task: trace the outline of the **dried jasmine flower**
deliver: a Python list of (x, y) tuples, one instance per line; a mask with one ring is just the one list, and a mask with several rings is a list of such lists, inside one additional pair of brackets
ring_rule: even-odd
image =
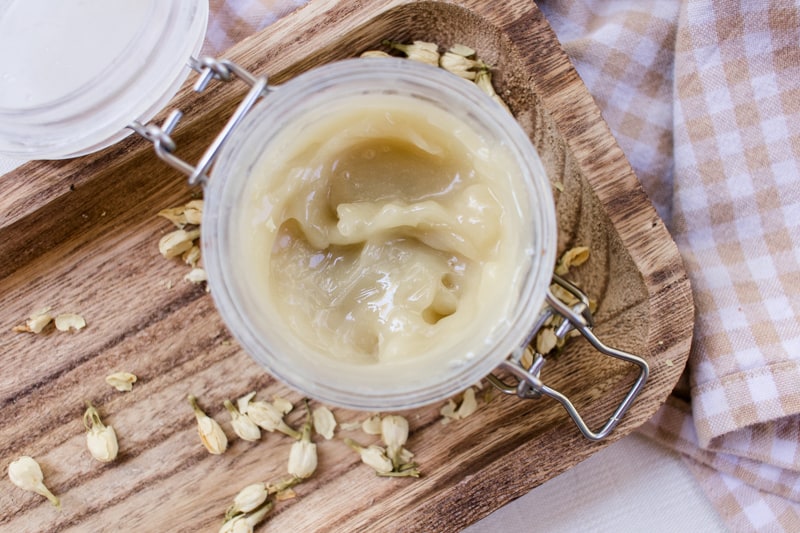
[(156, 216), (160, 216), (172, 222), (177, 228), (181, 229), (188, 223), (184, 214), (184, 209), (183, 205), (178, 207), (170, 208), (162, 210)]
[(456, 403), (451, 399), (440, 409), (440, 413), (443, 417), (442, 424), (447, 424), (455, 420), (459, 420), (471, 415), (477, 410), (477, 403), (474, 389), (471, 386), (464, 391), (460, 405), (456, 406)]
[(361, 427), (364, 432), (371, 435), (380, 435), (382, 430), (381, 426), (382, 422), (381, 417), (378, 413), (368, 418), (362, 422)]
[(362, 58), (385, 58), (392, 57), (391, 55), (383, 51), (377, 50), (371, 50), (363, 52), (360, 56)]
[(321, 406), (314, 409), (312, 415), (314, 428), (319, 435), (323, 436), (326, 440), (330, 440), (333, 436), (337, 423), (333, 413), (327, 407)]
[(449, 50), (449, 52), (466, 58), (471, 58), (476, 55), (476, 51), (468, 46), (460, 44), (454, 44)]
[(68, 331), (71, 329), (78, 330), (83, 329), (86, 325), (85, 319), (80, 315), (72, 313), (67, 313), (61, 314), (55, 317), (55, 325), (58, 330), (64, 332)]
[(230, 519), (225, 521), (219, 531), (219, 533), (252, 533), (255, 526), (265, 519), (274, 506), (273, 500), (268, 500), (260, 507), (249, 513), (237, 515)]
[(203, 210), (204, 206), (204, 200), (200, 199), (189, 201), (184, 207), (183, 215), (188, 224), (196, 225), (200, 225), (202, 221)]
[(293, 410), (294, 406), (290, 401), (282, 397), (278, 396), (274, 396), (272, 404), (284, 414), (287, 414)]
[(159, 240), (159, 251), (165, 258), (170, 259), (181, 255), (193, 247), (193, 241), (200, 237), (200, 230), (196, 229), (188, 231), (183, 229), (179, 229), (166, 234)]
[(261, 428), (270, 432), (279, 431), (293, 438), (297, 439), (301, 439), (301, 434), (286, 424), (283, 418), (285, 412), (286, 406), (283, 402), (279, 402), (280, 406), (264, 401), (252, 401), (255, 393), (251, 393), (239, 400), (239, 411), (243, 413)]
[(33, 333), (37, 334), (41, 333), (44, 329), (53, 319), (49, 312), (52, 308), (48, 307), (43, 309), (33, 312), (29, 317), (25, 324), (16, 326), (12, 328), (12, 332)]
[(118, 451), (118, 443), (115, 431), (113, 427), (109, 425), (105, 425), (100, 418), (98, 411), (91, 403), (87, 402), (87, 408), (82, 419), (87, 430), (86, 440), (88, 449), (93, 457), (97, 460), (103, 462), (111, 462), (117, 457)]
[(492, 100), (512, 114), (510, 109), (503, 99), (496, 93), (492, 83), (492, 76), (490, 70), (486, 69), (482, 69), (477, 72), (474, 80), (477, 86), (485, 93), (490, 96)]
[(237, 435), (244, 440), (251, 441), (258, 441), (261, 437), (261, 431), (258, 425), (255, 424), (252, 419), (241, 413), (227, 398), (224, 402), (225, 408), (229, 411), (232, 421), (232, 427)]
[(210, 453), (216, 455), (224, 453), (227, 448), (228, 441), (227, 437), (219, 424), (213, 419), (206, 415), (198, 405), (196, 397), (192, 395), (188, 395), (188, 400), (195, 414), (197, 421), (199, 435), (202, 443)]
[(384, 449), (377, 445), (373, 445), (366, 447), (362, 446), (350, 438), (346, 438), (345, 442), (348, 446), (359, 454), (362, 462), (373, 469), (379, 474), (385, 474), (391, 472), (394, 467), (393, 463), (388, 457)]
[(225, 519), (229, 520), (235, 516), (240, 514), (252, 512), (266, 502), (269, 495), (268, 489), (265, 483), (262, 482), (249, 485), (245, 487), (234, 497), (232, 505), (226, 510)]
[(559, 340), (556, 335), (554, 329), (547, 327), (540, 330), (536, 337), (536, 351), (540, 354), (547, 354), (557, 346)]
[(185, 263), (193, 268), (196, 268), (201, 256), (201, 250), (199, 246), (195, 244), (193, 244), (190, 249), (182, 254), (181, 258)]
[(408, 422), (404, 417), (397, 415), (389, 415), (382, 418), (381, 431), (382, 439), (387, 449), (387, 455), (396, 468), (401, 464), (400, 453), (408, 438), (409, 428)]
[(590, 253), (589, 247), (584, 246), (577, 246), (568, 250), (563, 254), (556, 267), (555, 272), (558, 275), (566, 275), (569, 271), (570, 267), (575, 266), (580, 266), (588, 260)]
[(116, 372), (109, 375), (105, 378), (106, 383), (121, 392), (127, 392), (132, 390), (133, 385), (137, 380), (137, 376), (128, 372)]
[(56, 507), (60, 509), (61, 506), (59, 498), (52, 494), (43, 482), (44, 477), (40, 465), (32, 457), (26, 456), (22, 456), (13, 462), (8, 466), (8, 474), (11, 481), (21, 489), (34, 492), (47, 498)]
[(306, 420), (302, 430), (302, 434), (300, 439), (291, 446), (288, 464), (288, 473), (296, 478), (303, 479), (310, 477), (316, 469), (317, 465), (317, 453), (316, 444), (310, 440), (313, 425), (312, 414), (306, 400)]
[(384, 41), (383, 44), (406, 54), (407, 58), (434, 66), (439, 66), (439, 58), (438, 45), (434, 43), (419, 41), (413, 41), (411, 45), (406, 44), (396, 43), (389, 41)]
[(486, 70), (487, 66), (483, 62), (470, 59), (461, 55), (450, 52), (447, 52), (439, 58), (439, 66), (444, 69), (462, 78), (469, 80), (475, 80), (477, 75), (476, 70), (479, 69)]
[(207, 281), (207, 275), (205, 270), (201, 268), (193, 268), (189, 273), (184, 276), (184, 280), (195, 284), (200, 283)]

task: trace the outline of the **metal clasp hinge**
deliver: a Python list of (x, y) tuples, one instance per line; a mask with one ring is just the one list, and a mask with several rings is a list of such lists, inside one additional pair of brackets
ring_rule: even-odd
[[(506, 394), (514, 394), (524, 399), (535, 399), (544, 395), (554, 399), (562, 405), (573, 420), (582, 434), (589, 440), (598, 441), (607, 437), (620, 421), (642, 389), (649, 374), (649, 366), (643, 358), (608, 346), (601, 342), (592, 330), (594, 324), (587, 297), (578, 287), (557, 275), (553, 275), (553, 282), (573, 295), (579, 301), (571, 307), (558, 298), (548, 289), (545, 306), (536, 323), (525, 345), (503, 362), (499, 368), (508, 371), (518, 381), (514, 384), (508, 384), (493, 374), (487, 376), (490, 383)], [(563, 317), (563, 321), (555, 332), (557, 338), (563, 339), (569, 331), (574, 329), (580, 332), (596, 350), (603, 354), (634, 364), (639, 368), (637, 379), (624, 398), (601, 428), (596, 431), (590, 429), (574, 405), (566, 395), (546, 385), (541, 379), (540, 374), (545, 361), (544, 355), (533, 350), (533, 362), (527, 369), (521, 362), (521, 357), (525, 349), (530, 349), (530, 342), (535, 340), (536, 334), (553, 315)]]
[(177, 147), (171, 135), (183, 115), (179, 110), (172, 110), (161, 126), (151, 123), (145, 124), (135, 121), (128, 127), (154, 144), (155, 151), (159, 158), (188, 176), (190, 185), (205, 184), (208, 179), (208, 171), (222, 146), (233, 130), (258, 100), (265, 96), (275, 88), (268, 85), (267, 76), (255, 76), (245, 69), (226, 59), (219, 60), (208, 57), (197, 59), (191, 57), (187, 65), (200, 74), (193, 90), (199, 93), (205, 90), (212, 79), (223, 81), (231, 81), (235, 76), (241, 79), (250, 86), (250, 89), (224, 127), (204, 153), (197, 165), (193, 166), (174, 154)]

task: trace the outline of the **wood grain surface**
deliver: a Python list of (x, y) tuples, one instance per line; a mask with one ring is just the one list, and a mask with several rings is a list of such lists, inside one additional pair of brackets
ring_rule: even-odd
[[(67, 161), (29, 163), (0, 179), (0, 397), (1, 531), (216, 531), (230, 499), (247, 483), (284, 479), (290, 439), (270, 433), (254, 444), (234, 437), (223, 401), (254, 390), (265, 400), (278, 393), (298, 402), (302, 398), (268, 376), (232, 340), (203, 287), (181, 281), (187, 266), (161, 258), (156, 243), (171, 225), (154, 215), (161, 209), (182, 203), (201, 192), (188, 188), (183, 177), (156, 159), (148, 143), (132, 137), (101, 153)], [(529, 0), (416, 2), (405, 0), (342, 1), (317, 0), (233, 48), (227, 56), (255, 72), (269, 72), (273, 84), (325, 62), (356, 55), (387, 38), (400, 41), (416, 39), (471, 46), (496, 69), (495, 83), (539, 150), (552, 181), (564, 186), (556, 194), (560, 250), (579, 244), (591, 246), (592, 258), (572, 276), (598, 303), (596, 333), (609, 344), (647, 357), (652, 378), (610, 439), (596, 444), (583, 438), (562, 409), (552, 400), (523, 401), (497, 394), (469, 418), (442, 426), (437, 405), (406, 412), (412, 431), (409, 442), (424, 475), (419, 479), (378, 479), (342, 442), (343, 431), (331, 442), (318, 437), (319, 465), (316, 475), (296, 489), (297, 498), (278, 503), (263, 531), (455, 531), (473, 522), (629, 433), (652, 415), (670, 393), (686, 361), (692, 334), (693, 310), (689, 285), (677, 249), (649, 202), (591, 98), (540, 12)], [(543, 380), (571, 396), (595, 428), (610, 414), (635, 378), (636, 368), (595, 354), (584, 341), (575, 341), (544, 366)], [(176, 134), (180, 156), (194, 162), (246, 90), (242, 84), (221, 84), (198, 96), (185, 87), (173, 103), (187, 114)], [(85, 400), (91, 400), (119, 435), (120, 457), (109, 465), (94, 461), (86, 450), (82, 417)], [(41, 463), (48, 486), (63, 499), (60, 513), (42, 498), (13, 487), (5, 474), (8, 463), (25, 453)], [(58, 312), (79, 312), (88, 320), (87, 329), (73, 333), (20, 334), (10, 331), (32, 311), (48, 305)], [(200, 444), (186, 396), (191, 392), (224, 427), (232, 443), (224, 456), (210, 456)], [(104, 383), (104, 376), (120, 369), (140, 376), (132, 392), (119, 393)], [(364, 419), (365, 414), (334, 410), (340, 422)], [(300, 424), (301, 408), (289, 415), (289, 423)], [(365, 444), (375, 441), (358, 431), (351, 435)]]

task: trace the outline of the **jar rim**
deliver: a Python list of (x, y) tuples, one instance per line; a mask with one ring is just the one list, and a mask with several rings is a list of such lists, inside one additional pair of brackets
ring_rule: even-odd
[[(493, 370), (516, 349), (526, 343), (544, 302), (555, 259), (556, 233), (555, 211), (550, 185), (537, 151), (520, 125), (511, 115), (472, 84), (440, 69), (411, 61), (394, 58), (346, 59), (321, 66), (299, 75), (280, 86), (245, 118), (223, 148), (206, 188), (206, 201), (203, 218), (203, 254), (212, 296), (226, 324), (248, 354), (271, 374), (291, 387), (328, 404), (362, 410), (401, 410), (446, 399), (480, 380)], [(244, 297), (231, 272), (233, 258), (226, 256), (232, 213), (236, 208), (233, 189), (242, 186), (243, 169), (251, 169), (257, 156), (251, 152), (254, 137), (263, 140), (305, 112), (303, 106), (324, 90), (341, 90), (340, 98), (347, 98), (372, 90), (404, 91), (406, 84), (424, 88), (426, 97), (436, 96), (442, 104), (451, 105), (457, 101), (467, 107), (513, 154), (525, 185), (524, 206), (531, 208), (534, 225), (529, 253), (530, 264), (511, 317), (506, 317), (491, 344), (472, 357), (468, 363), (454, 368), (451, 373), (429, 379), (421, 376), (418, 382), (392, 391), (357, 383), (358, 374), (348, 383), (305, 375), (279, 354), (271, 353), (264, 333), (248, 316), (240, 300)]]

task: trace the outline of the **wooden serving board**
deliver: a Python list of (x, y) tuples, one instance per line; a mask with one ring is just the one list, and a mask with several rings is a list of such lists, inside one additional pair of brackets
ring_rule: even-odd
[[(299, 402), (300, 396), (274, 381), (233, 342), (204, 288), (181, 281), (187, 266), (161, 258), (156, 242), (171, 226), (155, 215), (160, 209), (181, 204), (200, 191), (189, 189), (183, 177), (160, 162), (144, 140), (133, 137), (101, 153), (68, 161), (28, 163), (0, 180), (0, 362), (0, 459), (5, 477), (0, 481), (0, 531), (216, 531), (230, 499), (247, 483), (284, 479), (290, 439), (270, 433), (254, 444), (235, 438), (222, 402), (255, 389), (263, 399), (279, 393)], [(652, 374), (641, 396), (609, 439), (597, 444), (583, 438), (561, 407), (551, 400), (525, 401), (497, 394), (469, 418), (442, 427), (438, 404), (406, 413), (412, 428), (409, 444), (424, 472), (420, 479), (378, 479), (342, 442), (343, 431), (332, 442), (318, 438), (319, 466), (316, 475), (296, 489), (297, 498), (278, 503), (265, 531), (457, 531), (629, 433), (654, 413), (673, 388), (686, 361), (692, 333), (693, 310), (689, 285), (678, 253), (585, 88), (540, 12), (529, 0), (416, 2), (408, 0), (316, 1), (233, 48), (228, 56), (255, 72), (268, 72), (274, 84), (322, 63), (359, 54), (386, 39), (468, 44), (496, 68), (495, 83), (539, 150), (552, 181), (563, 185), (556, 193), (560, 250), (578, 244), (589, 245), (593, 256), (573, 277), (599, 304), (596, 333), (609, 344), (647, 357)], [(576, 341), (544, 367), (543, 380), (570, 395), (595, 428), (606, 419), (634, 379), (636, 368), (595, 354), (584, 341)], [(187, 113), (177, 135), (180, 156), (194, 162), (237, 103), (243, 84), (226, 84), (198, 96), (184, 88), (174, 103)], [(120, 457), (106, 465), (92, 460), (85, 447), (82, 420), (85, 399), (93, 402), (119, 435)], [(49, 487), (63, 499), (59, 513), (42, 498), (13, 487), (5, 474), (8, 463), (25, 453), (41, 463)], [(10, 331), (32, 311), (44, 307), (83, 314), (89, 327), (77, 333), (19, 334)], [(186, 394), (193, 393), (231, 436), (231, 446), (223, 456), (210, 456), (200, 444)], [(104, 384), (105, 375), (122, 369), (140, 376), (132, 392), (120, 393)], [(361, 420), (365, 414), (335, 410), (340, 421)], [(365, 445), (375, 440), (357, 431), (350, 434)], [(288, 422), (298, 425), (303, 409), (295, 410)]]

